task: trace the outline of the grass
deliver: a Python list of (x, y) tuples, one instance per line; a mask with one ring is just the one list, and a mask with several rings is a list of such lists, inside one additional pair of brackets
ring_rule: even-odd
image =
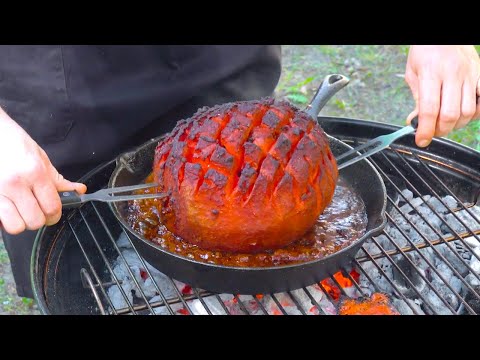
[(27, 314), (38, 313), (35, 307), (35, 303), (32, 299), (17, 297), (15, 291), (12, 276), (10, 272), (10, 264), (6, 250), (0, 235), (0, 314)]
[[(276, 91), (276, 96), (286, 98), (301, 108), (307, 104), (325, 75), (332, 73), (340, 73), (350, 78), (350, 84), (331, 99), (322, 111), (321, 115), (329, 115), (365, 119), (401, 125), (405, 125), (405, 119), (415, 106), (409, 87), (404, 80), (404, 74), (409, 46), (404, 45), (283, 45), (283, 66), (282, 75)], [(449, 134), (448, 138), (480, 151), (480, 121), (470, 123), (467, 127), (454, 131)], [(480, 52), (480, 45), (476, 45), (476, 49)]]

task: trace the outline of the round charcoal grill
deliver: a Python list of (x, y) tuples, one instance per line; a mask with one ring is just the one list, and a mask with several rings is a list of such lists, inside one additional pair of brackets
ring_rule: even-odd
[[(374, 291), (386, 294), (393, 309), (401, 314), (479, 314), (480, 308), (480, 153), (447, 140), (435, 139), (426, 150), (416, 148), (412, 135), (397, 141), (395, 145), (373, 156), (371, 161), (381, 174), (388, 191), (387, 226), (382, 234), (371, 239), (363, 245), (351, 267), (339, 269), (339, 273), (315, 285), (277, 294), (260, 294), (256, 296), (232, 294), (215, 294), (180, 283), (147, 266), (105, 203), (87, 203), (79, 209), (67, 211), (57, 225), (42, 229), (37, 237), (32, 258), (31, 273), (35, 296), (41, 311), (46, 314), (326, 314), (337, 313), (341, 303), (349, 297), (360, 301), (369, 297)], [(327, 133), (355, 147), (374, 137), (397, 130), (397, 126), (357, 119), (319, 117), (319, 123)], [(106, 187), (115, 165), (113, 160), (84, 176), (90, 192)], [(145, 279), (150, 279), (150, 289), (144, 286)], [(117, 239), (123, 237), (123, 246)], [(128, 247), (128, 254), (123, 250)]]

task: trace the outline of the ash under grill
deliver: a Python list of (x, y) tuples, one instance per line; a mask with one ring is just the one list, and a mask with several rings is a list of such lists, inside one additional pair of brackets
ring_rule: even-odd
[[(138, 254), (127, 234), (116, 220), (107, 205), (100, 203), (90, 203), (67, 214), (61, 224), (47, 229), (38, 237), (34, 255), (33, 273), (36, 296), (41, 310), (47, 313), (126, 314), (336, 314), (340, 303), (346, 298), (363, 299), (380, 292), (388, 295), (392, 308), (402, 314), (480, 314), (480, 183), (480, 154), (447, 141), (437, 140), (426, 151), (415, 148), (412, 136), (400, 140), (390, 148), (369, 159), (381, 174), (388, 191), (387, 225), (383, 233), (365, 242), (351, 267), (342, 269), (318, 284), (283, 293), (258, 295), (216, 294), (189, 286), (172, 279), (147, 264)], [(353, 146), (379, 135), (393, 131), (394, 127), (385, 124), (349, 119), (320, 118), (320, 123), (327, 133)], [(92, 191), (106, 186), (115, 164), (110, 163), (86, 176), (87, 184)]]

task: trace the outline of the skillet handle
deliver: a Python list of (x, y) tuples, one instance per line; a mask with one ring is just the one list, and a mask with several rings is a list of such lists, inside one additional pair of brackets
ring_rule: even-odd
[(324, 106), (332, 96), (348, 84), (350, 80), (346, 77), (342, 75), (338, 74), (332, 74), (326, 76), (321, 84), (312, 100), (305, 110), (309, 115), (316, 119), (319, 113)]

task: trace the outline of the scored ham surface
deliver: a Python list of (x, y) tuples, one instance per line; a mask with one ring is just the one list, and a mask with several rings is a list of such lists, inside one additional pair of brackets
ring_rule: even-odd
[(237, 102), (199, 109), (191, 118), (179, 122), (172, 132), (160, 141), (156, 148), (153, 170), (155, 179), (160, 185), (160, 190), (170, 192), (162, 213), (171, 212), (173, 221), (165, 223), (169, 230), (189, 242), (210, 250), (251, 253), (284, 247), (299, 238), (312, 227), (318, 217), (332, 200), (338, 176), (337, 164), (330, 150), (327, 137), (319, 125), (311, 116), (288, 103), (267, 98), (262, 100)]

